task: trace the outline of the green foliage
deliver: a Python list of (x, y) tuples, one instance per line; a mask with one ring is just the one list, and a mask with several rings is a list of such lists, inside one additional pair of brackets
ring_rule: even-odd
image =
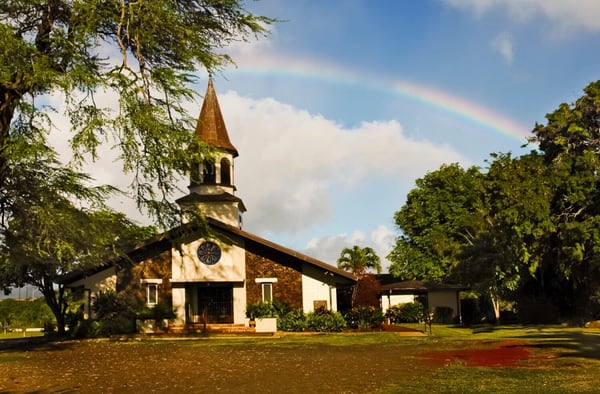
[(156, 304), (156, 305), (149, 307), (146, 305), (137, 311), (136, 316), (137, 319), (152, 319), (158, 321), (166, 319), (167, 320), (173, 320), (176, 316), (175, 311), (168, 305), (160, 304)]
[(381, 309), (372, 306), (362, 305), (353, 308), (344, 315), (348, 327), (361, 330), (376, 329), (381, 327), (385, 319), (385, 317)]
[(454, 312), (453, 308), (444, 306), (436, 306), (433, 313), (433, 322), (438, 323), (452, 323), (453, 313)]
[(417, 181), (417, 188), (409, 193), (406, 204), (396, 214), (395, 219), (401, 233), (393, 250), (388, 257), (392, 262), (390, 273), (402, 279), (425, 279), (443, 281), (459, 281), (490, 297), (497, 316), (501, 299), (526, 305), (542, 299), (557, 307), (557, 312), (548, 313), (570, 319), (576, 316), (591, 319), (600, 317), (600, 304), (596, 295), (600, 286), (600, 135), (597, 120), (600, 116), (600, 80), (587, 86), (584, 95), (572, 104), (561, 104), (557, 110), (547, 115), (547, 124), (536, 124), (531, 139), (540, 149), (518, 157), (507, 154), (492, 154), (487, 172), (483, 173), (475, 168), (464, 170), (457, 165), (444, 166)]
[(318, 332), (341, 332), (346, 326), (346, 322), (343, 316), (338, 312), (334, 312), (324, 309), (320, 309), (309, 313), (306, 315), (307, 327), (308, 330), (312, 330)]
[[(91, 187), (94, 181), (78, 171), (85, 160), (97, 160), (101, 148), (115, 148), (124, 172), (129, 175), (131, 192), (140, 207), (152, 215), (162, 227), (179, 224), (178, 209), (172, 200), (178, 178), (189, 173), (190, 167), (207, 148), (195, 142), (191, 117), (187, 114), (185, 102), (197, 96), (192, 86), (196, 79), (194, 73), (198, 67), (214, 73), (233, 61), (222, 50), (230, 43), (263, 33), (273, 20), (248, 13), (237, 0), (121, 2), (113, 0), (51, 1), (28, 1), (6, 0), (0, 3), (0, 56), (11, 61), (0, 62), (0, 274), (0, 288), (30, 284), (39, 288), (55, 316), (59, 334), (65, 332), (65, 315), (68, 308), (65, 289), (60, 284), (56, 290), (53, 281), (61, 274), (102, 264), (118, 256), (123, 245), (146, 232), (117, 214), (107, 211), (104, 203), (115, 189), (111, 186)], [(48, 138), (52, 131), (67, 133), (74, 159), (68, 164), (62, 163)], [(43, 102), (58, 102), (71, 126), (71, 130), (56, 130), (48, 115), (56, 110)], [(111, 96), (111, 106), (99, 106), (101, 94)]]
[(308, 327), (307, 318), (302, 309), (300, 308), (298, 309), (294, 309), (278, 315), (277, 326), (278, 330), (282, 331), (301, 332), (305, 331)]
[(136, 309), (131, 300), (113, 291), (109, 290), (99, 293), (92, 301), (92, 308), (96, 316), (98, 323), (98, 335), (103, 336), (108, 336), (116, 334), (126, 334), (135, 332), (135, 323)]
[(387, 257), (392, 263), (388, 272), (402, 280), (425, 280), (442, 281), (450, 277), (452, 271), (459, 263), (459, 256), (464, 246), (469, 243), (469, 237), (482, 225), (477, 210), (481, 197), (482, 183), (482, 175), (476, 166), (464, 171), (458, 164), (442, 165), (439, 170), (429, 173), (424, 177), (416, 181), (417, 187), (408, 194), (406, 204), (395, 215), (395, 221), (402, 234), (397, 240), (395, 247)]
[(351, 248), (345, 248), (341, 251), (340, 256), (337, 261), (338, 267), (354, 274), (360, 277), (360, 276), (364, 275), (367, 269), (374, 269), (377, 273), (381, 273), (381, 264), (380, 259), (372, 248), (368, 247), (361, 248), (357, 244)]
[(419, 302), (415, 302), (410, 303), (406, 303), (394, 305), (387, 309), (386, 316), (394, 323), (418, 323), (423, 321), (425, 309), (423, 305)]
[(14, 299), (5, 299), (0, 301), (0, 332), (4, 332), (10, 329), (35, 328), (46, 328), (55, 323), (52, 313), (46, 304), (43, 298), (38, 298), (32, 301), (22, 301)]
[(260, 318), (269, 318), (277, 316), (276, 310), (273, 304), (269, 302), (265, 302), (259, 301), (260, 302), (251, 303), (247, 305), (246, 312), (246, 316), (251, 319)]
[[(43, 94), (63, 95), (66, 115), (72, 126), (70, 142), (75, 156), (75, 164), (88, 157), (95, 159), (102, 144), (109, 142), (119, 149), (124, 171), (133, 175), (131, 185), (139, 203), (152, 210), (163, 223), (170, 220), (166, 215), (171, 204), (163, 198), (174, 191), (175, 177), (189, 171), (190, 153), (184, 150), (193, 142), (189, 117), (182, 102), (196, 96), (191, 86), (195, 80), (194, 72), (199, 66), (212, 73), (231, 63), (231, 59), (222, 49), (231, 43), (245, 40), (249, 37), (266, 33), (266, 28), (273, 20), (247, 12), (238, 0), (214, 0), (195, 2), (174, 2), (163, 0), (147, 2), (127, 2), (99, 0), (32, 2), (7, 0), (0, 3), (0, 46), (3, 58), (12, 61), (0, 63), (0, 90), (3, 94), (3, 104), (0, 108), (0, 154), (5, 155), (13, 137), (28, 137), (36, 126), (43, 120), (48, 109), (35, 103), (35, 98)], [(98, 106), (98, 94), (114, 95), (115, 108)], [(8, 168), (5, 156), (0, 157), (0, 189)], [(45, 139), (50, 129), (37, 127), (36, 131)], [(113, 58), (106, 58), (106, 53), (113, 53)]]

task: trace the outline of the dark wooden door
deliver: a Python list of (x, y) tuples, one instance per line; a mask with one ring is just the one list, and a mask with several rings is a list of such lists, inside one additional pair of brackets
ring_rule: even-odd
[(198, 290), (198, 311), (207, 324), (229, 324), (233, 323), (233, 287), (200, 287)]

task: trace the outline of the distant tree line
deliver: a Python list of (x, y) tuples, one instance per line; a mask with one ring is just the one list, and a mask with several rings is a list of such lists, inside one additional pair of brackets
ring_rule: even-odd
[(22, 301), (8, 298), (0, 301), (0, 333), (5, 333), (10, 330), (15, 330), (29, 328), (48, 328), (54, 325), (54, 317), (50, 309), (42, 296), (34, 300), (28, 301)]
[(406, 203), (395, 215), (395, 222), (401, 232), (394, 248), (388, 257), (392, 262), (390, 273), (403, 280), (416, 279), (463, 283), (490, 297), (498, 317), (501, 301), (508, 302), (524, 315), (544, 314), (546, 318), (587, 319), (600, 318), (600, 124), (600, 81), (589, 84), (584, 90), (585, 94), (572, 104), (561, 104), (558, 109), (546, 116), (547, 124), (536, 124), (529, 140), (533, 150), (517, 158), (508, 153), (493, 153), (485, 169), (474, 167), (464, 169), (457, 164), (444, 165), (416, 181), (416, 187), (408, 194)]

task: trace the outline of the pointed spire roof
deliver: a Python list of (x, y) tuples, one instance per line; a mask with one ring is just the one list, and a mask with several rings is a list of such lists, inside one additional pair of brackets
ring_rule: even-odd
[(204, 142), (217, 148), (221, 148), (232, 152), (234, 157), (238, 156), (237, 150), (230, 141), (228, 134), (214, 88), (213, 83), (212, 76), (210, 76), (199, 118), (195, 131), (197, 137)]

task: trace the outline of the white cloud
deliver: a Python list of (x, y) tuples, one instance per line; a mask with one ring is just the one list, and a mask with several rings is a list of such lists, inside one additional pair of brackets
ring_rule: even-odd
[(469, 10), (478, 15), (485, 13), (494, 9), (505, 9), (512, 18), (522, 21), (526, 21), (536, 16), (540, 15), (551, 21), (557, 32), (564, 32), (568, 33), (577, 30), (600, 31), (600, 1), (594, 0), (572, 0), (568, 1), (564, 0), (441, 0), (450, 5), (462, 9)]
[[(443, 162), (466, 162), (464, 158), (451, 147), (435, 145), (427, 141), (412, 139), (404, 135), (401, 125), (395, 120), (384, 122), (365, 122), (350, 130), (328, 119), (271, 99), (256, 100), (242, 97), (234, 91), (218, 95), (231, 140), (241, 154), (235, 161), (235, 181), (239, 196), (243, 199), (248, 209), (244, 219), (246, 229), (262, 236), (279, 233), (295, 234), (312, 226), (341, 219), (333, 217), (333, 207), (341, 196), (349, 199), (376, 178), (388, 184), (413, 184), (415, 178), (437, 168)], [(356, 244), (374, 247), (387, 270), (388, 263), (385, 259), (395, 238), (387, 227), (381, 226), (368, 235), (361, 229), (350, 235), (333, 236), (311, 241), (306, 248), (306, 253), (334, 264), (342, 249)], [(89, 172), (100, 184), (111, 184), (126, 190), (132, 177), (122, 173), (116, 152), (108, 142), (100, 148), (98, 161), (84, 165), (84, 171)], [(52, 143), (62, 152), (68, 152), (69, 126), (65, 118), (58, 115), (53, 118), (59, 130), (51, 135)], [(115, 198), (109, 204), (141, 222), (146, 222), (131, 199)], [(99, 95), (96, 100), (101, 105), (109, 105), (111, 97)], [(356, 210), (363, 210), (367, 202), (356, 199)], [(182, 180), (179, 185), (186, 194), (187, 180)], [(190, 104), (192, 114), (199, 108), (198, 104)], [(373, 195), (387, 191), (374, 190)]]
[(512, 64), (514, 60), (514, 53), (512, 40), (511, 36), (507, 33), (500, 33), (492, 40), (491, 44), (492, 48), (498, 52), (504, 59), (507, 64)]
[(360, 231), (356, 231), (351, 234), (341, 234), (334, 236), (330, 236), (318, 239), (314, 238), (309, 241), (304, 252), (305, 253), (333, 265), (337, 265), (336, 261), (339, 257), (341, 252), (344, 248), (351, 248), (355, 245), (362, 247), (372, 247), (381, 260), (382, 268), (382, 272), (386, 273), (390, 264), (386, 257), (393, 248), (395, 240), (395, 234), (387, 227), (382, 225), (373, 230), (369, 236), (364, 232)]
[(233, 91), (219, 96), (231, 139), (240, 154), (235, 163), (236, 186), (248, 209), (244, 222), (255, 232), (284, 232), (293, 233), (329, 219), (332, 213), (331, 207), (336, 197), (357, 190), (370, 180), (384, 178), (396, 183), (411, 182), (416, 178), (446, 162), (465, 162), (464, 158), (451, 148), (408, 138), (397, 121), (379, 122), (366, 122), (353, 129), (346, 129), (332, 121), (271, 99), (254, 100), (242, 97)]

